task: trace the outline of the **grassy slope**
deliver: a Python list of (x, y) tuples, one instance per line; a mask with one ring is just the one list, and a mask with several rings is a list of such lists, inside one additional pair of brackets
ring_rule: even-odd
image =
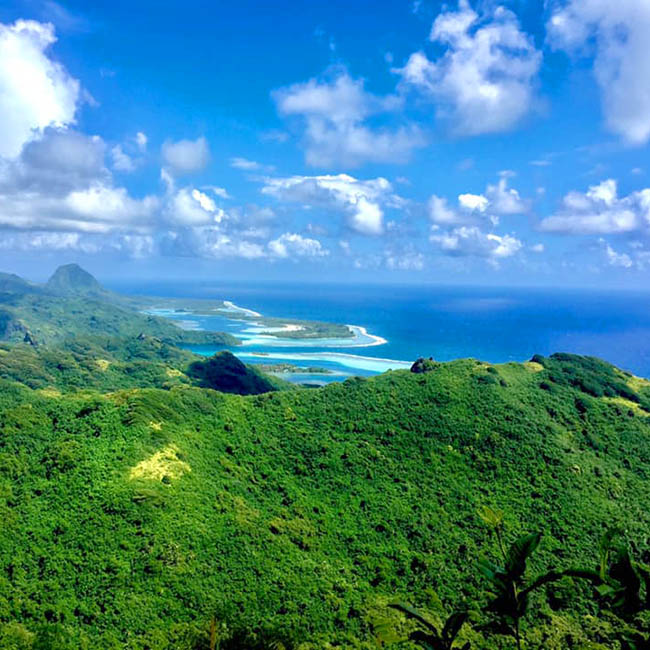
[[(485, 587), (475, 569), (477, 558), (496, 549), (476, 514), (482, 504), (504, 509), (511, 535), (539, 527), (547, 531), (533, 568), (588, 563), (605, 525), (621, 524), (635, 541), (650, 538), (650, 420), (640, 404), (615, 396), (594, 397), (566, 382), (550, 380), (559, 367), (510, 364), (492, 369), (471, 360), (443, 364), (427, 374), (394, 372), (369, 380), (354, 380), (315, 391), (293, 391), (244, 398), (181, 386), (168, 391), (136, 390), (107, 396), (84, 394), (55, 398), (5, 382), (0, 391), (0, 517), (0, 639), (6, 647), (25, 648), (46, 638), (46, 648), (207, 648), (208, 621), (214, 613), (230, 627), (274, 630), (309, 647), (375, 648), (376, 623), (389, 616), (384, 605), (397, 595), (437, 613), (438, 596), (449, 610), (463, 602), (480, 606)], [(540, 602), (533, 607), (536, 628), (528, 627), (531, 648), (613, 648), (605, 625), (589, 617), (594, 607), (576, 589), (557, 612)], [(469, 632), (474, 648), (510, 648), (509, 642)], [(645, 394), (646, 384), (614, 373)], [(44, 634), (60, 634), (59, 647)]]

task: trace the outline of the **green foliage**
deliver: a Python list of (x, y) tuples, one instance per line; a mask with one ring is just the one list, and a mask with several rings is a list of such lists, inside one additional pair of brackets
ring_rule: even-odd
[(45, 286), (30, 284), (18, 277), (0, 273), (0, 340), (20, 342), (26, 339), (36, 344), (47, 344), (58, 343), (70, 336), (102, 335), (114, 337), (134, 337), (140, 334), (156, 337), (172, 345), (238, 345), (242, 342), (226, 333), (183, 331), (169, 320), (141, 313), (137, 302), (104, 289), (94, 277), (76, 265), (67, 265), (59, 268)]
[[(548, 358), (536, 355), (530, 360), (539, 363), (546, 369), (548, 378), (556, 384), (573, 386), (594, 397), (621, 397), (636, 402), (642, 401), (640, 397), (628, 384), (628, 378), (621, 371), (597, 358), (564, 353), (557, 353)], [(645, 402), (650, 405), (650, 401)]]
[(432, 358), (427, 359), (421, 357), (416, 360), (413, 364), (410, 369), (411, 373), (420, 374), (428, 372), (435, 370), (438, 365)]
[(426, 630), (417, 629), (410, 634), (409, 639), (426, 650), (452, 650), (457, 647), (463, 650), (470, 650), (471, 643), (467, 642), (461, 646), (456, 646), (455, 641), (462, 627), (470, 615), (466, 612), (454, 612), (448, 617), (440, 632), (437, 626), (430, 622), (423, 613), (407, 604), (403, 603), (393, 603), (392, 607), (405, 614), (408, 618), (417, 620)]
[(253, 395), (267, 392), (277, 389), (271, 378), (263, 375), (252, 367), (247, 366), (229, 352), (222, 351), (205, 360), (194, 361), (189, 367), (187, 371), (188, 376), (196, 381), (199, 386), (227, 393), (234, 393), (242, 395)]
[[(495, 367), (507, 385), (479, 383), (478, 376), (496, 376), (471, 359), (439, 364), (435, 372), (419, 374), (401, 371), (313, 390), (278, 391), (243, 397), (191, 386), (188, 374), (166, 389), (135, 387), (127, 382), (127, 366), (181, 367), (187, 353), (155, 340), (101, 338), (66, 343), (60, 348), (0, 347), (0, 366), (18, 371), (21, 364), (5, 361), (21, 349), (36, 372), (47, 372), (37, 390), (7, 378), (0, 385), (0, 647), (27, 649), (54, 640), (64, 649), (194, 650), (210, 647), (210, 619), (216, 617), (221, 648), (271, 647), (271, 642), (305, 650), (332, 648), (376, 649), (375, 621), (397, 594), (420, 611), (430, 612), (433, 590), (451, 611), (478, 611), (485, 603), (486, 578), (472, 570), (479, 556), (499, 557), (494, 576), (518, 585), (517, 616), (526, 591), (525, 621), (520, 630), (522, 645), (546, 650), (624, 648), (634, 630), (644, 630), (645, 609), (623, 617), (607, 594), (595, 602), (592, 584), (565, 570), (581, 564), (597, 548), (603, 525), (625, 528), (630, 539), (650, 539), (650, 420), (642, 402), (643, 383), (610, 367), (606, 372), (626, 383), (639, 399), (597, 397), (568, 382), (553, 382), (550, 369), (514, 364)], [(464, 624), (455, 645), (470, 642), (473, 650), (511, 650), (513, 639)], [(94, 388), (88, 357), (112, 361), (99, 377), (118, 367), (113, 389)], [(545, 530), (543, 544), (535, 535), (499, 549), (501, 529)], [(629, 555), (641, 583), (639, 597), (644, 603), (647, 592), (637, 552)], [(495, 507), (481, 512), (496, 532), (477, 524), (476, 511), (487, 502)], [(430, 620), (441, 637), (446, 616), (440, 607)], [(574, 360), (555, 360), (553, 369), (561, 374)], [(539, 583), (557, 565), (561, 579)], [(400, 616), (397, 625), (414, 625)]]

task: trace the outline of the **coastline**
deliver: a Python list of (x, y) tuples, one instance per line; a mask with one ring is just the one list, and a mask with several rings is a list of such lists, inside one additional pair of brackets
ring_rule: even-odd
[(225, 311), (229, 310), (232, 311), (242, 313), (255, 318), (259, 318), (263, 315), (253, 310), (238, 306), (233, 301), (224, 300), (223, 304), (226, 309)]
[(370, 347), (387, 344), (388, 340), (380, 336), (369, 333), (366, 328), (362, 326), (346, 324), (346, 327), (350, 328), (356, 336), (357, 333), (369, 338), (373, 341), (369, 343), (360, 343), (356, 345), (352, 345), (348, 347)]

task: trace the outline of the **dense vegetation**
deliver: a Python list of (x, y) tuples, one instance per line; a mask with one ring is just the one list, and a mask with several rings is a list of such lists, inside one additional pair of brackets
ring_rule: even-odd
[(167, 343), (190, 345), (237, 345), (241, 342), (231, 335), (223, 333), (184, 331), (168, 320), (139, 312), (136, 304), (106, 290), (87, 272), (75, 265), (69, 265), (59, 268), (44, 286), (29, 283), (14, 275), (0, 274), (0, 339), (14, 342), (25, 341), (33, 345), (58, 343), (71, 336), (105, 335), (115, 337), (134, 337), (142, 333), (159, 338)]
[(39, 346), (0, 344), (0, 378), (16, 381), (34, 389), (64, 392), (83, 390), (114, 391), (122, 389), (151, 387), (168, 389), (179, 384), (197, 385), (222, 391), (243, 394), (257, 394), (271, 390), (286, 389), (291, 385), (279, 379), (266, 375), (254, 367), (245, 365), (229, 352), (223, 351), (207, 359), (159, 340), (142, 334), (131, 338), (120, 338), (93, 336), (66, 339), (56, 346)]
[[(467, 611), (453, 622), (453, 647), (480, 649), (513, 648), (511, 602), (499, 598), (499, 584), (529, 586), (537, 576), (581, 566), (596, 570), (599, 544), (604, 532), (618, 526), (633, 543), (634, 571), (622, 560), (605, 564), (612, 580), (598, 584), (568, 575), (532, 590), (518, 627), (523, 648), (642, 648), (629, 630), (646, 629), (649, 616), (631, 574), (643, 575), (650, 539), (650, 414), (645, 408), (650, 392), (649, 384), (594, 359), (561, 354), (529, 363), (494, 366), (471, 360), (425, 364), (426, 372), (390, 372), (372, 379), (355, 379), (316, 390), (293, 390), (243, 397), (178, 383), (106, 393), (100, 382), (81, 392), (64, 379), (68, 368), (54, 370), (56, 355), (65, 353), (83, 367), (84, 353), (70, 344), (41, 366), (50, 374), (41, 381), (67, 390), (58, 394), (21, 378), (18, 363), (0, 385), (0, 647), (17, 649), (274, 648), (375, 648), (380, 644), (413, 649), (418, 639), (450, 641), (441, 632), (450, 612)], [(184, 364), (186, 353), (160, 343), (115, 343), (114, 365), (145, 362)], [(399, 601), (418, 608), (433, 625), (429, 629), (388, 606)], [(509, 546), (526, 549), (523, 570), (500, 559)], [(630, 584), (623, 605), (616, 587), (625, 567)], [(106, 356), (111, 343), (78, 342)], [(209, 361), (196, 376), (207, 382), (216, 366)], [(44, 352), (24, 346), (37, 359)]]

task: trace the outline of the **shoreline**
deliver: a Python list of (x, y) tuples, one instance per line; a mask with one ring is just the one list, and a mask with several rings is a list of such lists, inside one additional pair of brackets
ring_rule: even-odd
[(255, 318), (259, 318), (263, 315), (253, 310), (236, 305), (234, 302), (227, 300), (221, 301), (226, 308), (226, 310), (231, 310), (235, 312), (243, 313)]
[(352, 330), (356, 336), (356, 331), (363, 336), (370, 338), (373, 341), (369, 343), (361, 343), (356, 345), (352, 345), (348, 347), (370, 347), (387, 344), (388, 340), (380, 336), (369, 333), (365, 327), (357, 325), (346, 324), (346, 328), (347, 327)]

